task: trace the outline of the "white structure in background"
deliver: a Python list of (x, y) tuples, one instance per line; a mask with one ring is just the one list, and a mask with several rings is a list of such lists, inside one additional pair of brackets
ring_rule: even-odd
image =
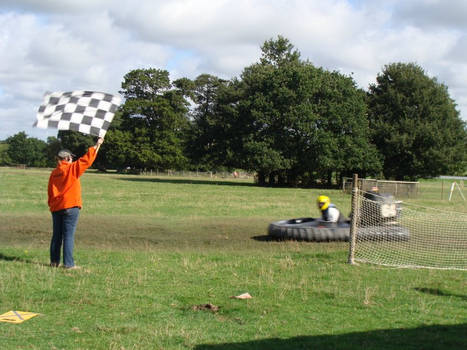
[(440, 176), (440, 179), (457, 180), (462, 184), (460, 186), (457, 181), (453, 181), (453, 182), (451, 185), (449, 199), (449, 201), (451, 201), (452, 195), (455, 188), (457, 187), (458, 190), (460, 194), (464, 201), (466, 200), (463, 194), (463, 189), (464, 185), (462, 181), (467, 180), (467, 177), (453, 176)]

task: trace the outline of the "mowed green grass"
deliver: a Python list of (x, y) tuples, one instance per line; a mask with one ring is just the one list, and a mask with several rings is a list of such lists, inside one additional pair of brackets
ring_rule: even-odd
[[(294, 217), (319, 216), (314, 202), (318, 194), (327, 194), (347, 214), (350, 210), (350, 196), (336, 190), (260, 188), (245, 180), (128, 176), (87, 172), (81, 180), (84, 205), (76, 233), (75, 260), (82, 270), (72, 271), (48, 268), (48, 250), (51, 233), (51, 220), (46, 203), (46, 189), (49, 170), (25, 170), (0, 168), (0, 314), (12, 310), (35, 312), (41, 314), (21, 324), (0, 323), (0, 348), (5, 349), (363, 349), (461, 349), (467, 346), (467, 315), (466, 272), (419, 269), (395, 269), (369, 265), (353, 266), (346, 264), (348, 243), (277, 242), (266, 240), (267, 225), (272, 221)], [(423, 205), (434, 202), (439, 208), (465, 212), (465, 202), (458, 198), (449, 202), (437, 199), (436, 183), (429, 181), (421, 197), (410, 201)], [(252, 299), (242, 300), (229, 298), (247, 292), (252, 295)], [(217, 312), (204, 305), (218, 306)]]

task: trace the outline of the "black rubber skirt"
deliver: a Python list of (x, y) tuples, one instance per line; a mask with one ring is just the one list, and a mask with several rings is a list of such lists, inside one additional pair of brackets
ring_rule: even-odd
[[(337, 241), (349, 241), (350, 235), (350, 221), (346, 221), (338, 223), (332, 223), (313, 218), (296, 218), (298, 219), (283, 220), (271, 223), (268, 228), (268, 235), (276, 239), (286, 239), (302, 241), (324, 242)], [(397, 224), (361, 227), (358, 228), (357, 240), (370, 240), (375, 241), (379, 240), (392, 241), (407, 241), (409, 238), (409, 231), (405, 228)]]

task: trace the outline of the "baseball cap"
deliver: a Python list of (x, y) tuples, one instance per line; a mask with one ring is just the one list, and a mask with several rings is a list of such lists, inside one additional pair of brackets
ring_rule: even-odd
[(57, 158), (63, 159), (67, 158), (71, 156), (71, 157), (75, 157), (75, 156), (70, 150), (66, 149), (63, 149), (59, 151), (57, 156), (59, 157)]

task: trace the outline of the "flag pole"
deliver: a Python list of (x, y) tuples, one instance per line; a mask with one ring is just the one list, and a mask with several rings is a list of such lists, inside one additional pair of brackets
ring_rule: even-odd
[(99, 151), (100, 147), (103, 142), (104, 138), (103, 140), (103, 137), (99, 137), (97, 141), (95, 146), (96, 148), (96, 155), (98, 151)]

